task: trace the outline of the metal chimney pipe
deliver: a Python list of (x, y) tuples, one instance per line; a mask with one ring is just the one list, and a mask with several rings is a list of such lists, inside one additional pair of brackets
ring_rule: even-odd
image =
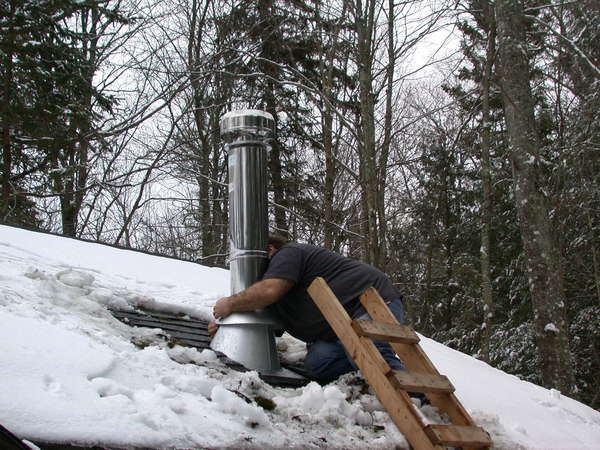
[[(262, 278), (268, 264), (268, 256), (266, 250), (268, 239), (267, 168), (268, 142), (274, 131), (274, 118), (268, 113), (257, 110), (241, 110), (229, 112), (223, 116), (220, 123), (221, 135), (225, 142), (225, 148), (228, 155), (229, 185), (230, 257), (231, 294), (236, 294)], [(211, 343), (212, 348), (223, 353), (231, 359), (250, 369), (268, 373), (280, 371), (280, 367), (273, 330), (279, 324), (266, 310), (258, 310), (254, 312), (242, 313), (235, 313), (218, 322), (220, 326)]]

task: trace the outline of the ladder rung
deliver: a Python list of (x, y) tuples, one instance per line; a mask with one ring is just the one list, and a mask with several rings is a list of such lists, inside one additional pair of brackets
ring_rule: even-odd
[(491, 445), (490, 435), (481, 428), (476, 426), (437, 425), (426, 425), (425, 431), (435, 445), (477, 448), (487, 447)]
[(409, 392), (432, 393), (451, 393), (455, 391), (454, 387), (446, 376), (437, 374), (429, 374), (412, 372), (404, 370), (395, 370), (388, 375), (389, 380), (395, 388), (404, 390)]
[(419, 342), (419, 338), (415, 332), (410, 327), (402, 325), (361, 319), (354, 319), (352, 322), (352, 327), (358, 335), (381, 341), (408, 344), (415, 344)]

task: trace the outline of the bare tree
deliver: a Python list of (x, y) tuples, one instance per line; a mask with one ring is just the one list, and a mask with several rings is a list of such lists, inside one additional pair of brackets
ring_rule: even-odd
[(514, 193), (527, 265), (528, 277), (533, 305), (537, 344), (541, 360), (543, 384), (571, 394), (574, 389), (574, 378), (565, 309), (566, 305), (560, 256), (552, 233), (546, 200), (539, 187), (539, 158), (540, 146), (536, 130), (532, 95), (530, 87), (530, 70), (525, 37), (524, 14), (522, 2), (513, 0), (496, 0), (496, 15), (498, 31), (498, 69), (508, 135), (513, 173)]

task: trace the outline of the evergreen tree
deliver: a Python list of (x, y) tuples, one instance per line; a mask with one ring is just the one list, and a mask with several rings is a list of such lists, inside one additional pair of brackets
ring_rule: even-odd
[[(95, 90), (92, 83), (97, 61), (90, 54), (91, 39), (99, 39), (85, 30), (76, 30), (75, 23), (90, 14), (96, 18), (103, 15), (114, 21), (124, 20), (117, 13), (93, 1), (57, 0), (32, 1), (24, 0), (11, 0), (1, 3), (0, 49), (2, 86), (1, 90), (3, 150), (1, 212), (3, 218), (15, 213), (13, 198), (23, 194), (20, 189), (32, 194), (45, 194), (49, 191), (60, 198), (64, 234), (75, 235), (78, 213), (86, 183), (91, 124), (96, 117), (96, 111), (110, 109), (111, 100)], [(92, 109), (92, 98), (97, 103), (97, 110)]]
[(540, 24), (546, 32), (549, 43), (548, 59), (553, 62), (548, 69), (554, 89), (554, 102), (548, 110), (547, 117), (553, 124), (553, 132), (548, 147), (547, 157), (554, 169), (551, 175), (551, 186), (555, 200), (552, 204), (555, 225), (561, 238), (561, 248), (564, 261), (565, 289), (568, 294), (567, 306), (579, 393), (581, 400), (597, 408), (600, 404), (600, 388), (594, 376), (600, 368), (600, 360), (597, 356), (600, 343), (600, 337), (595, 319), (600, 302), (600, 248), (597, 244), (600, 240), (600, 221), (597, 212), (600, 206), (600, 126), (599, 87), (600, 81), (600, 50), (598, 45), (600, 14), (597, 2), (585, 1), (571, 3), (551, 2)]

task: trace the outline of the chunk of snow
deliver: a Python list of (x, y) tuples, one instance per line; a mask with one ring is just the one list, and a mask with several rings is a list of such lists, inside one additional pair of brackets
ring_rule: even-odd
[(553, 323), (549, 323), (545, 325), (544, 330), (546, 332), (548, 332), (559, 333), (560, 331)]
[(68, 269), (58, 273), (56, 276), (58, 280), (65, 284), (69, 286), (82, 288), (86, 288), (90, 287), (93, 283), (95, 279), (92, 274), (77, 270), (72, 269)]
[(211, 399), (221, 411), (241, 417), (248, 426), (256, 426), (260, 425), (264, 426), (268, 426), (270, 422), (264, 411), (258, 406), (250, 404), (231, 391), (227, 390), (222, 385), (216, 385), (211, 392)]

